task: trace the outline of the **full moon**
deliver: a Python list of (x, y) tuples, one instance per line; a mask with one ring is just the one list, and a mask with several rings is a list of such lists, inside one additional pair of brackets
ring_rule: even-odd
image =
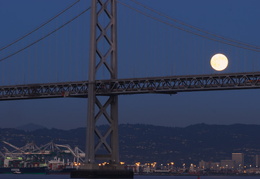
[(210, 64), (213, 69), (217, 71), (222, 71), (226, 69), (228, 65), (228, 59), (225, 55), (221, 54), (216, 54), (213, 56), (212, 57), (210, 61)]

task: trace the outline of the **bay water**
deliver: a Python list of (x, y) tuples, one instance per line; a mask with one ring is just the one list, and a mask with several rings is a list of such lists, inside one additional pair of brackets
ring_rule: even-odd
[[(70, 175), (45, 175), (27, 174), (0, 174), (0, 179), (70, 179)], [(134, 179), (198, 179), (198, 178), (197, 176), (149, 176), (145, 175), (145, 176), (136, 175), (135, 174)], [(200, 176), (199, 179), (260, 179), (260, 176)]]

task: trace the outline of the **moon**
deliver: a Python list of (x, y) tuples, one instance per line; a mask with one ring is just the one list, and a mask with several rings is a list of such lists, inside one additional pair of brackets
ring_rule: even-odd
[(228, 59), (225, 55), (218, 53), (219, 54), (215, 54), (214, 57), (213, 55), (210, 61), (210, 64), (213, 69), (217, 71), (222, 71), (226, 69), (228, 65)]

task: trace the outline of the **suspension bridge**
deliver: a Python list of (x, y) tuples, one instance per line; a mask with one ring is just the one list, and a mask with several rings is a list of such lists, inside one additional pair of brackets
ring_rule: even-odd
[[(2, 75), (0, 90), (0, 100), (16, 100), (50, 98), (77, 97), (88, 98), (88, 114), (85, 168), (94, 170), (98, 168), (97, 161), (104, 160), (109, 160), (114, 168), (120, 168), (119, 162), (118, 139), (118, 95), (139, 94), (177, 94), (183, 92), (221, 90), (248, 89), (255, 89), (260, 87), (260, 73), (257, 69), (259, 65), (257, 61), (249, 64), (248, 61), (257, 60), (259, 56), (260, 47), (211, 33), (180, 21), (135, 0), (128, 1), (118, 0), (92, 0), (92, 4), (82, 6), (82, 1), (78, 0), (33, 30), (1, 48), (0, 62), (2, 63)], [(242, 68), (236, 66), (227, 73), (213, 73), (204, 65), (208, 59), (204, 53), (211, 53), (216, 50), (223, 51), (230, 56), (236, 54), (237, 63), (243, 63)], [(110, 126), (103, 135), (96, 127), (97, 121), (104, 118)], [(123, 10), (121, 15), (127, 23), (120, 24), (117, 8), (119, 4)], [(128, 67), (122, 67), (120, 60), (128, 60), (137, 59), (133, 64), (123, 64)], [(126, 28), (125, 32), (119, 31), (120, 27), (128, 25), (134, 28)], [(118, 43), (118, 33), (127, 33)], [(161, 38), (157, 35), (162, 25), (164, 30)], [(189, 74), (182, 74), (182, 68), (188, 68)], [(89, 26), (81, 27), (86, 21), (88, 17)], [(191, 57), (197, 59), (202, 61), (190, 62)], [(68, 12), (71, 17), (67, 20), (67, 16), (63, 17)], [(133, 77), (124, 77), (128, 72)], [(65, 60), (71, 62), (71, 64), (65, 64)], [(10, 73), (12, 66), (15, 73)], [(158, 75), (158, 72), (169, 73)], [(86, 38), (88, 32), (91, 39)], [(86, 43), (86, 39), (90, 40), (90, 44)], [(158, 48), (162, 45), (168, 48)], [(128, 22), (131, 17), (135, 19)], [(84, 61), (89, 61), (88, 66)], [(135, 44), (132, 48), (129, 44)], [(119, 53), (121, 58), (117, 60)], [(77, 67), (71, 67), (72, 63)], [(70, 10), (76, 7), (75, 11)], [(187, 42), (187, 38), (192, 40)], [(133, 25), (136, 21), (137, 25)], [(62, 69), (59, 73), (58, 69)], [(118, 77), (120, 73), (122, 77)]]

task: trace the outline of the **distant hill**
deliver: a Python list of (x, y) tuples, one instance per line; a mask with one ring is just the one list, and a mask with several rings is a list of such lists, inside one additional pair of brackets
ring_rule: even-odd
[(244, 125), (240, 124), (228, 125), (215, 125), (199, 124), (193, 125), (184, 128), (172, 127), (165, 127), (146, 125), (120, 125), (121, 137), (120, 141), (122, 158), (126, 157), (125, 160), (134, 161), (144, 161), (151, 162), (155, 161), (164, 163), (172, 161), (180, 165), (184, 163), (188, 164), (193, 163), (198, 164), (199, 160), (212, 161), (219, 161), (223, 159), (231, 159), (231, 153), (236, 152), (240, 152), (245, 153), (246, 162), (253, 164), (253, 158), (255, 154), (260, 154), (260, 142), (259, 144), (260, 137), (259, 133), (260, 129), (260, 125)]
[(30, 124), (23, 125), (15, 128), (17, 129), (27, 131), (34, 131), (39, 129), (43, 129), (46, 128), (46, 127), (32, 123), (28, 123)]
[[(241, 152), (245, 154), (246, 163), (253, 164), (254, 155), (260, 154), (260, 137), (259, 133), (260, 129), (260, 125), (246, 125), (242, 124), (226, 125), (217, 125), (197, 124), (182, 128), (178, 127), (167, 127), (139, 124), (120, 124), (119, 130), (120, 160), (131, 164), (139, 161), (142, 163), (155, 161), (159, 163), (175, 162), (179, 166), (183, 163), (189, 164), (191, 163), (198, 164), (199, 160), (212, 161), (219, 161), (223, 159), (231, 159), (231, 153), (236, 152)], [(29, 142), (33, 141), (39, 146), (52, 141), (59, 144), (68, 144), (72, 146), (77, 146), (83, 150), (85, 150), (85, 136), (86, 132), (85, 128), (81, 128), (70, 130), (51, 129), (41, 128), (34, 131), (13, 129), (0, 129), (0, 138), (17, 146), (22, 146)], [(99, 126), (100, 130), (105, 130), (107, 126)], [(0, 148), (3, 147), (1, 143)]]

